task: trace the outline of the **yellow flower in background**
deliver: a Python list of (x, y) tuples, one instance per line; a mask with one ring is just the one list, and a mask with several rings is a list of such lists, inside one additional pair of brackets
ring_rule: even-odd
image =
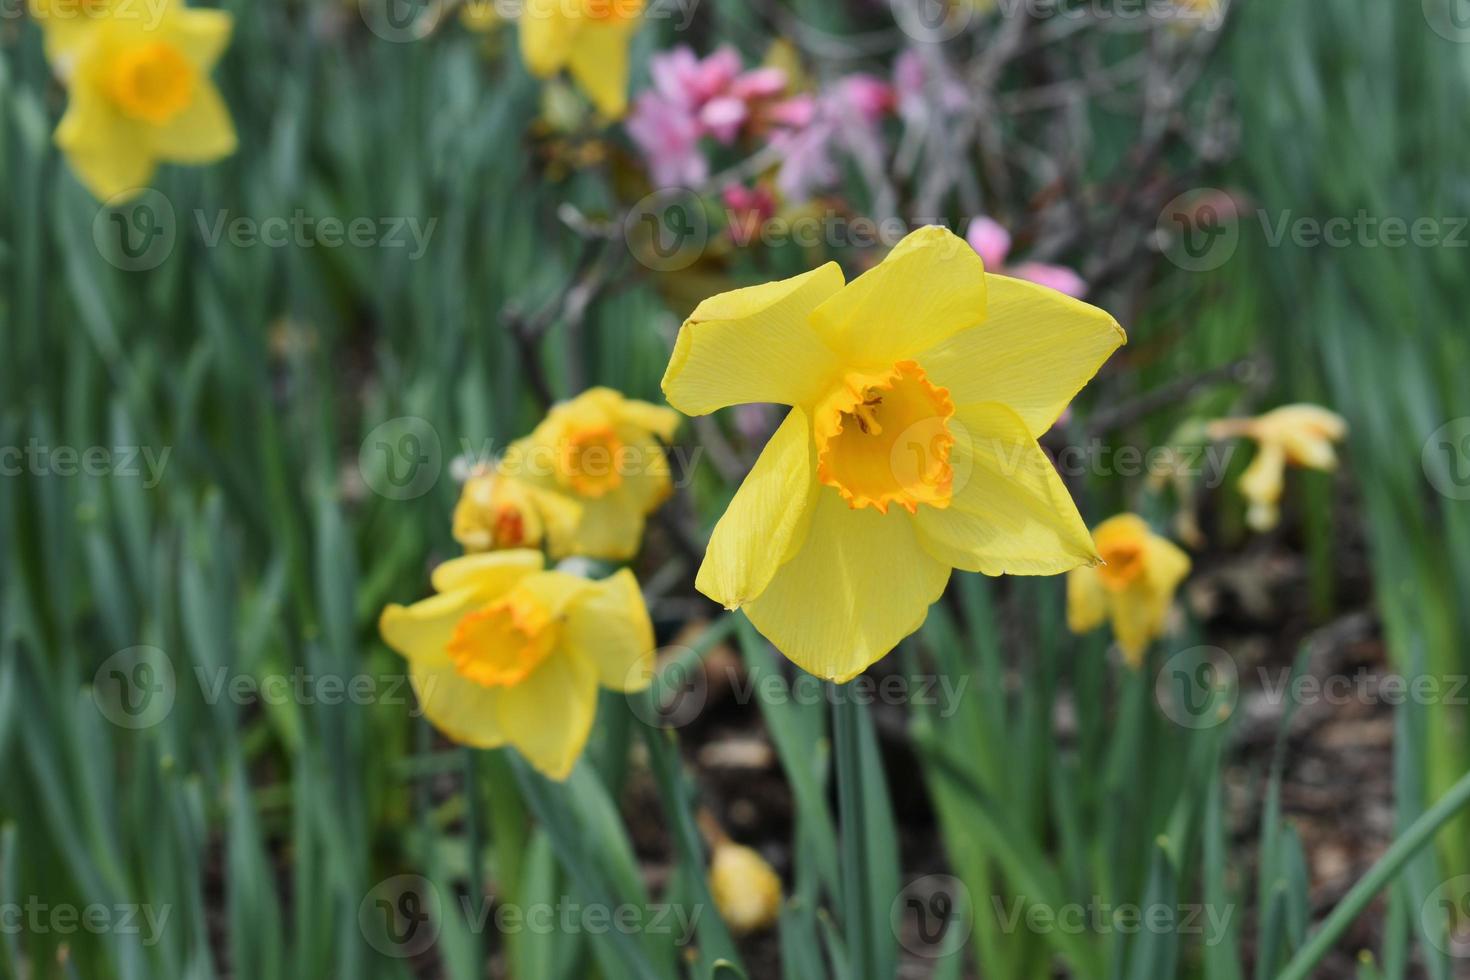
[(772, 402), (793, 406), (716, 526), (696, 582), (698, 590), (730, 609), (744, 608), (751, 622), (786, 655), (814, 676), (843, 681), (853, 678), (920, 626), (955, 568), (990, 574), (1058, 574), (1098, 560), (1093, 543), (1066, 489), (1036, 442), (1126, 336), (1108, 313), (1039, 285), (986, 273), (976, 251), (947, 230), (928, 226), (909, 235), (878, 266), (848, 284), (835, 262), (795, 278), (726, 293), (702, 302), (681, 328), (662, 386), (672, 406), (696, 416), (734, 404)]
[(1335, 413), (1316, 405), (1297, 404), (1282, 407), (1255, 418), (1217, 420), (1209, 424), (1207, 432), (1213, 440), (1244, 436), (1258, 441), (1258, 453), (1241, 478), (1240, 490), (1250, 503), (1247, 518), (1248, 524), (1257, 531), (1268, 531), (1279, 523), (1279, 503), (1282, 496), (1286, 464), (1330, 472), (1336, 468), (1337, 458), (1333, 443), (1342, 441), (1347, 433), (1346, 421)]
[(32, 19), (42, 28), (46, 55), (60, 76), (69, 77), (72, 60), (78, 47), (85, 42), (94, 28), (105, 19), (117, 16), (118, 9), (126, 9), (134, 16), (150, 21), (153, 16), (148, 4), (138, 2), (134, 5), (130, 0), (29, 0), (29, 9)]
[[(229, 112), (209, 75), (228, 43), (233, 23), (229, 14), (212, 10), (188, 10), (175, 0), (156, 0), (148, 4), (113, 4), (108, 15), (98, 16), (68, 55), (73, 61), (68, 82), (69, 106), (56, 131), (56, 140), (77, 176), (94, 196), (105, 201), (148, 184), (159, 162), (206, 164), (235, 152), (237, 140)], [(50, 0), (53, 7), (65, 0)]]
[(744, 935), (768, 928), (778, 920), (782, 901), (782, 886), (779, 876), (759, 853), (750, 848), (723, 839), (714, 844), (709, 875), (709, 884), (712, 897), (722, 917), (732, 932), (738, 935)]
[(565, 68), (602, 114), (613, 121), (622, 117), (627, 110), (629, 77), (629, 46), (633, 35), (640, 25), (645, 4), (644, 0), (526, 0), (519, 21), (521, 52), (529, 70), (538, 77), (548, 78)]
[(548, 539), (554, 559), (573, 555), (615, 561), (633, 558), (640, 546), (646, 518), (672, 493), (672, 479), (664, 444), (671, 441), (681, 418), (673, 410), (624, 397), (610, 388), (595, 388), (553, 407), (531, 435), (509, 446), (498, 470), (538, 490), (566, 495), (581, 507), (581, 516), (569, 540), (555, 533)]
[(1094, 530), (1095, 545), (1105, 564), (1074, 569), (1068, 576), (1067, 612), (1069, 629), (1078, 634), (1088, 632), (1110, 619), (1116, 639), (1129, 665), (1136, 668), (1142, 664), (1149, 643), (1164, 632), (1166, 618), (1177, 590), (1192, 566), (1188, 555), (1170, 541), (1152, 532), (1144, 519), (1132, 514), (1121, 514), (1104, 522)]
[(495, 467), (483, 467), (472, 473), (466, 481), (453, 514), (453, 536), (467, 552), (547, 547), (558, 555), (570, 554), (582, 512), (581, 506), (562, 494), (548, 491), (497, 471)]
[(389, 605), (381, 615), (379, 627), (385, 642), (408, 660), (411, 681), (426, 716), (448, 739), (481, 749), (513, 745), (539, 772), (560, 781), (570, 774), (587, 741), (594, 720), (599, 686), (626, 693), (648, 687), (654, 662), (654, 632), (635, 577), (627, 569), (598, 582), (544, 569), (540, 552), (521, 550), (474, 555), (445, 562), (431, 576), (436, 595), (411, 606)]

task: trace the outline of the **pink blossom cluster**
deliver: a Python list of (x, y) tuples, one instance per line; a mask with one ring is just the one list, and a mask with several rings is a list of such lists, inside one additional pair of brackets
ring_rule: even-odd
[(763, 107), (769, 109), (773, 121), (780, 118), (781, 106), (774, 103), (787, 87), (786, 73), (779, 68), (763, 67), (745, 71), (738, 51), (724, 46), (701, 61), (690, 48), (682, 46), (653, 58), (650, 67), (654, 88), (639, 94), (627, 123), (628, 132), (648, 162), (651, 178), (656, 185), (698, 187), (709, 178), (709, 161), (701, 145), (705, 137), (727, 146), (754, 124)]
[(626, 128), (647, 161), (651, 179), (658, 186), (700, 187), (709, 180), (710, 164), (704, 147), (707, 138), (727, 147), (743, 136), (762, 137), (782, 158), (775, 186), (788, 201), (801, 202), (840, 178), (838, 154), (845, 151), (881, 165), (883, 146), (878, 124), (898, 107), (896, 88), (873, 75), (855, 74), (842, 77), (822, 91), (786, 97), (788, 82), (785, 71), (771, 66), (745, 70), (737, 51), (727, 46), (700, 60), (688, 47), (680, 47), (651, 59), (652, 88), (637, 97)]

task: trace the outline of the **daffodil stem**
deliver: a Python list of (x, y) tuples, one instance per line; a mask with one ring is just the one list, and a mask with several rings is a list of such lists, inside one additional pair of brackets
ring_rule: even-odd
[(865, 924), (867, 877), (864, 858), (866, 833), (863, 814), (859, 708), (840, 686), (835, 686), (832, 695), (834, 744), (841, 839), (842, 920), (852, 980), (869, 980), (873, 961), (868, 954)]
[(1435, 805), (1421, 815), (1389, 848), (1362, 879), (1358, 881), (1278, 976), (1278, 980), (1305, 980), (1341, 935), (1378, 893), (1396, 877), (1406, 863), (1431, 842), (1438, 831), (1470, 803), (1470, 773), (1466, 773)]
[[(462, 748), (465, 807), (464, 816), (468, 856), (467, 888), (472, 910), (480, 923), (486, 921), (483, 854), (483, 819), (480, 795), (476, 749), (467, 746)], [(488, 938), (482, 929), (475, 939), (478, 958), (475, 976), (482, 976), (489, 958)]]

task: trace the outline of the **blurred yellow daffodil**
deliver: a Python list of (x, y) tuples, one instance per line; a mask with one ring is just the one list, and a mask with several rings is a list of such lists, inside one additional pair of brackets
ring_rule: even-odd
[(1208, 433), (1213, 440), (1244, 436), (1256, 440), (1259, 447), (1256, 456), (1240, 479), (1240, 490), (1250, 503), (1246, 521), (1257, 531), (1268, 531), (1279, 523), (1285, 464), (1325, 471), (1336, 469), (1337, 458), (1333, 443), (1341, 441), (1348, 434), (1346, 421), (1335, 413), (1316, 405), (1296, 404), (1281, 407), (1255, 418), (1215, 420), (1209, 424)]
[[(57, 129), (56, 140), (80, 180), (99, 199), (108, 200), (148, 184), (159, 162), (206, 164), (235, 152), (237, 140), (229, 112), (209, 75), (228, 43), (232, 27), (231, 15), (217, 10), (189, 10), (176, 0), (158, 0), (147, 4), (112, 4), (90, 19), (84, 38), (69, 40), (69, 106)], [(57, 7), (65, 0), (51, 0), (48, 37), (59, 37)]]
[(131, 11), (133, 16), (151, 20), (152, 14), (147, 4), (141, 3), (134, 5), (125, 0), (29, 0), (29, 10), (32, 18), (43, 31), (45, 53), (56, 72), (64, 78), (69, 77), (75, 52), (99, 23), (106, 19), (118, 16), (120, 11)]
[(779, 877), (766, 860), (753, 849), (723, 839), (714, 844), (709, 875), (709, 884), (712, 897), (722, 917), (732, 932), (738, 935), (749, 934), (769, 927), (777, 921), (782, 903), (782, 885)]
[(494, 465), (476, 469), (466, 481), (453, 514), (453, 536), (467, 552), (548, 547), (551, 552), (560, 556), (570, 555), (575, 541), (575, 533), (582, 515), (581, 505), (565, 495), (547, 490), (499, 471)]
[(1068, 576), (1067, 610), (1069, 627), (1075, 634), (1089, 632), (1110, 618), (1114, 635), (1130, 667), (1140, 667), (1149, 643), (1162, 634), (1176, 592), (1192, 565), (1187, 554), (1167, 539), (1153, 533), (1143, 519), (1133, 514), (1121, 514), (1104, 522), (1094, 530), (1094, 539), (1105, 564), (1074, 569)]
[(703, 302), (683, 325), (662, 385), (672, 406), (695, 416), (738, 403), (771, 402), (793, 406), (716, 526), (696, 582), (699, 590), (728, 608), (743, 608), (754, 625), (792, 660), (814, 675), (843, 682), (857, 675), (921, 625), (955, 567), (990, 574), (1058, 574), (1099, 559), (1076, 507), (1037, 441), (1125, 337), (1109, 314), (1042, 286), (985, 272), (977, 252), (947, 230), (929, 226), (907, 236), (879, 265), (848, 284), (835, 262), (791, 279), (725, 293)]
[(610, 388), (593, 388), (567, 402), (556, 405), (529, 436), (511, 445), (500, 462), (498, 471), (541, 491), (567, 495), (581, 507), (581, 516), (570, 538), (553, 532), (548, 540), (553, 558), (575, 555), (606, 560), (627, 560), (638, 552), (646, 519), (672, 492), (671, 470), (663, 444), (671, 441), (681, 418), (673, 410), (624, 397)]
[(602, 114), (613, 121), (622, 117), (627, 109), (629, 77), (629, 46), (642, 18), (646, 0), (527, 0), (519, 16), (520, 46), (525, 63), (534, 76), (548, 78), (565, 68)]
[(411, 606), (390, 605), (382, 613), (379, 626), (385, 642), (408, 660), (410, 678), (425, 715), (447, 738), (479, 749), (512, 745), (538, 770), (553, 780), (566, 779), (584, 748), (594, 720), (599, 686), (626, 692), (641, 690), (651, 681), (654, 650), (652, 626), (636, 580), (627, 569), (599, 582), (544, 569), (541, 553), (521, 549), (468, 556), (443, 563), (431, 575), (436, 595)]

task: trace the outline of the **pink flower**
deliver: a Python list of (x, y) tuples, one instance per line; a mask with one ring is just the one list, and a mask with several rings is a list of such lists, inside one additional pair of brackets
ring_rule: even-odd
[(1075, 270), (1063, 266), (1034, 262), (1027, 262), (1007, 267), (1006, 261), (1012, 245), (1011, 235), (1002, 225), (987, 216), (978, 216), (971, 221), (966, 239), (979, 255), (987, 270), (1032, 282), (1077, 298), (1084, 296), (1089, 288), (1086, 282)]
[(837, 182), (842, 174), (836, 158), (839, 151), (879, 166), (884, 150), (879, 124), (896, 105), (895, 89), (887, 83), (871, 75), (854, 74), (840, 79), (819, 95), (798, 96), (768, 110), (766, 119), (788, 128), (775, 131), (770, 142), (784, 158), (776, 181), (785, 198), (795, 201), (806, 201), (816, 192)]
[(917, 48), (909, 48), (900, 54), (895, 64), (893, 85), (898, 112), (902, 118), (912, 123), (927, 121), (931, 118), (942, 119), (951, 114), (964, 110), (972, 101), (970, 94), (962, 79), (942, 65), (936, 70)]
[(639, 148), (648, 164), (653, 183), (660, 187), (679, 186), (690, 187), (702, 184), (709, 176), (709, 162), (699, 146), (703, 131), (698, 118), (657, 91), (648, 91), (638, 95), (626, 124), (630, 136)]
[(725, 145), (731, 144), (754, 122), (758, 103), (774, 98), (786, 89), (786, 75), (780, 68), (766, 67), (744, 72), (739, 52), (729, 46), (722, 47), (701, 61), (689, 47), (681, 46), (651, 59), (652, 90), (639, 95), (627, 124), (628, 132), (647, 160), (652, 181), (659, 186), (702, 184), (709, 177), (709, 163), (699, 143), (708, 136)]
[(749, 244), (764, 225), (776, 212), (777, 202), (770, 189), (762, 185), (749, 188), (739, 184), (732, 184), (724, 189), (722, 196), (726, 208), (730, 235), (735, 244), (742, 247)]

